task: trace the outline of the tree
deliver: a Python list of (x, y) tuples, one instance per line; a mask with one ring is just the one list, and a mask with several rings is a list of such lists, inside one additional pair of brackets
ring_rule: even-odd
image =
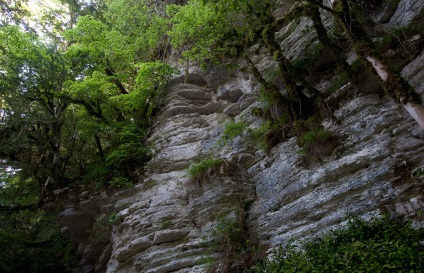
[(3, 72), (0, 78), (1, 83), (0, 94), (6, 105), (5, 121), (2, 125), (3, 145), (2, 154), (18, 160), (23, 163), (31, 165), (30, 170), (44, 190), (51, 184), (59, 184), (64, 175), (69, 154), (62, 150), (62, 129), (66, 119), (66, 113), (70, 102), (61, 95), (63, 84), (69, 76), (66, 65), (57, 50), (54, 46), (41, 45), (33, 35), (22, 32), (16, 27), (5, 27), (0, 33), (2, 42), (0, 67)]
[[(279, 1), (223, 1), (219, 0), (211, 1), (194, 0), (183, 6), (169, 6), (168, 11), (172, 18), (173, 26), (169, 33), (173, 45), (183, 50), (182, 56), (187, 58), (202, 59), (208, 58), (214, 61), (243, 57), (258, 81), (263, 85), (274, 99), (275, 103), (271, 109), (275, 109), (270, 116), (275, 120), (281, 118), (282, 108), (286, 111), (291, 120), (305, 119), (313, 113), (316, 107), (314, 100), (321, 95), (305, 80), (303, 76), (296, 73), (292, 64), (284, 55), (275, 35), (279, 23), (273, 12), (278, 5)], [(250, 56), (245, 52), (256, 43), (268, 50), (269, 54), (278, 64), (278, 78), (283, 84), (287, 95), (282, 95), (282, 90), (271, 82), (267, 82), (258, 70), (254, 67)]]
[(27, 0), (1, 0), (0, 3), (0, 12), (1, 16), (0, 23), (0, 27), (5, 26), (9, 24), (13, 24), (17, 25), (21, 23), (26, 23), (22, 20), (27, 14), (28, 16), (28, 11), (24, 8), (24, 4), (25, 4), (29, 1)]
[(367, 33), (365, 25), (361, 21), (357, 10), (351, 7), (357, 7), (353, 1), (345, 0), (336, 0), (332, 2), (332, 7), (325, 6), (322, 0), (307, 0), (310, 4), (315, 5), (328, 12), (332, 15), (335, 20), (341, 27), (351, 43), (355, 52), (365, 67), (379, 78), (382, 86), (386, 92), (400, 102), (408, 112), (416, 121), (420, 127), (424, 129), (424, 106), (421, 97), (416, 93), (414, 89), (401, 75), (382, 59), (378, 52), (374, 43)]

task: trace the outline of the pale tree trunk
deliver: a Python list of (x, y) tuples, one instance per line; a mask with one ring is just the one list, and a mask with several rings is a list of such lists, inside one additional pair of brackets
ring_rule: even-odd
[(387, 64), (386, 64), (373, 54), (375, 46), (373, 42), (368, 36), (363, 25), (350, 8), (350, 4), (348, 0), (341, 0), (333, 1), (332, 9), (322, 5), (322, 0), (308, 0), (308, 2), (318, 5), (325, 10), (330, 11), (335, 18), (340, 22), (353, 45), (355, 52), (365, 65), (376, 74), (380, 78), (382, 85), (387, 92), (401, 103), (408, 112), (416, 121), (423, 130), (424, 128), (424, 105), (422, 105), (422, 98), (416, 93), (411, 85), (399, 74), (390, 70)]
[[(395, 95), (399, 101), (407, 111), (415, 120), (419, 124), (422, 129), (424, 129), (424, 105), (420, 103), (410, 99), (408, 97), (396, 94), (395, 91)], [(389, 77), (389, 73), (382, 62), (375, 58), (371, 56), (366, 56), (367, 61), (371, 64), (375, 71), (386, 86), (392, 84), (388, 82)]]

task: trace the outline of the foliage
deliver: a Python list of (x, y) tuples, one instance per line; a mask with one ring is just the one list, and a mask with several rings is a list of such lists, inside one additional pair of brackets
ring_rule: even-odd
[(238, 136), (240, 136), (246, 131), (247, 127), (247, 125), (242, 121), (237, 122), (231, 121), (225, 124), (223, 135), (218, 141), (219, 144), (225, 144), (229, 141), (233, 140), (234, 139)]
[(73, 75), (66, 70), (66, 63), (57, 48), (52, 45), (44, 44), (32, 34), (24, 33), (16, 27), (5, 27), (0, 30), (0, 68), (2, 72), (0, 76), (0, 99), (2, 100), (4, 117), (0, 129), (2, 140), (0, 155), (11, 158), (20, 164), (20, 168), (34, 176), (40, 184), (57, 186), (66, 171), (64, 167), (68, 158), (71, 157), (71, 152), (62, 148), (65, 138), (62, 131), (66, 119), (69, 102), (61, 93), (64, 81)]
[(183, 55), (185, 58), (189, 58), (199, 60), (212, 57), (211, 50), (217, 47), (217, 42), (223, 39), (226, 32), (228, 32), (228, 26), (226, 22), (225, 14), (221, 13), (218, 9), (214, 9), (211, 5), (202, 1), (192, 0), (188, 4), (183, 6), (169, 5), (166, 12), (171, 16), (172, 30), (168, 32), (174, 47), (184, 49)]
[[(349, 82), (348, 79), (348, 78), (345, 73), (341, 72), (328, 88), (326, 91), (327, 92), (330, 94), (331, 94), (339, 90)], [(352, 65), (352, 69), (354, 70), (355, 69)], [(355, 64), (357, 64), (356, 62)]]
[(107, 243), (109, 240), (111, 234), (112, 228), (112, 226), (119, 224), (122, 220), (121, 216), (114, 214), (105, 215), (107, 214), (101, 214), (96, 220), (93, 225), (91, 233), (91, 240), (96, 243)]
[(115, 31), (125, 38), (126, 43), (122, 43), (122, 40), (118, 40), (110, 39), (121, 49), (114, 52), (118, 52), (128, 50), (133, 53), (126, 57), (137, 63), (141, 61), (147, 61), (164, 60), (168, 50), (169, 38), (165, 35), (168, 28), (168, 22), (166, 16), (166, 1), (157, 1), (154, 3), (148, 0), (106, 0), (108, 9), (105, 14), (105, 18), (113, 27)]
[(326, 156), (330, 154), (338, 144), (338, 138), (331, 133), (332, 132), (327, 131), (322, 128), (317, 128), (303, 133), (298, 137), (297, 142), (300, 147), (301, 159), (304, 163), (308, 165), (314, 162), (320, 161)]
[(134, 89), (131, 93), (122, 95), (114, 98), (115, 101), (122, 110), (133, 113), (134, 118), (136, 118), (139, 123), (145, 125), (149, 125), (150, 120), (149, 119), (153, 114), (157, 107), (157, 103), (169, 80), (178, 71), (173, 67), (160, 61), (153, 62), (145, 62), (140, 64), (138, 73), (135, 84)]
[(28, 10), (25, 9), (24, 6), (28, 1), (29, 0), (9, 0), (7, 1), (0, 1), (0, 27), (2, 27), (9, 24), (14, 24), (19, 25), (17, 24), (21, 23), (25, 24), (25, 17), (29, 15)]
[(424, 262), (422, 258), (424, 253), (424, 247), (421, 242), (424, 234), (422, 230), (415, 230), (408, 225), (389, 218), (386, 217), (369, 221), (358, 219), (350, 219), (346, 227), (328, 233), (324, 236), (305, 242), (301, 248), (292, 243), (277, 253), (274, 257), (263, 264), (259, 264), (253, 267), (250, 272), (265, 272), (269, 273), (280, 272), (357, 272), (422, 272), (424, 268)]
[(173, 225), (171, 220), (170, 219), (167, 219), (163, 220), (159, 223), (162, 230), (163, 229), (167, 229), (171, 227), (173, 226), (171, 225)]
[(424, 166), (422, 167), (420, 167), (414, 170), (413, 169), (412, 176), (415, 177), (424, 177)]
[(307, 55), (297, 59), (293, 61), (293, 66), (296, 73), (305, 73), (305, 72), (314, 60), (322, 54), (324, 47), (321, 43), (317, 43), (319, 44), (314, 45), (312, 49), (309, 50)]
[(268, 151), (269, 146), (267, 138), (267, 135), (270, 131), (271, 123), (272, 122), (268, 121), (263, 123), (259, 126), (254, 129), (250, 129), (248, 132), (248, 139), (254, 143), (258, 147), (264, 151)]
[(210, 257), (207, 262), (212, 263), (208, 271), (209, 272), (215, 272), (218, 270), (223, 273), (230, 272), (243, 272), (259, 260), (263, 255), (263, 253), (257, 245), (256, 241), (250, 236), (247, 233), (244, 221), (245, 221), (244, 216), (241, 212), (236, 218), (222, 218), (214, 228), (210, 232), (210, 237), (211, 239), (208, 244), (211, 253), (219, 253), (218, 259), (215, 261)]
[(18, 212), (10, 214), (0, 214), (0, 251), (2, 254), (0, 265), (0, 271), (7, 273), (17, 273), (31, 272), (35, 273), (52, 272), (70, 272), (68, 267), (70, 263), (75, 255), (76, 249), (70, 241), (61, 236), (58, 228), (55, 222), (55, 218), (40, 210), (22, 210)]
[(226, 162), (222, 159), (214, 158), (206, 158), (199, 162), (191, 164), (187, 172), (190, 177), (193, 178), (199, 177), (204, 175), (213, 169), (214, 169), (224, 164)]
[(128, 178), (122, 177), (113, 177), (108, 183), (109, 186), (113, 188), (119, 189), (132, 187), (133, 185), (133, 184)]
[(106, 164), (107, 162), (109, 168), (113, 168), (115, 170), (119, 170), (124, 166), (128, 167), (135, 162), (142, 162), (147, 160), (149, 151), (148, 147), (144, 144), (143, 144), (142, 140), (147, 133), (135, 124), (129, 123), (125, 124), (121, 124), (112, 140), (112, 144), (116, 144), (113, 150), (106, 159)]
[(381, 54), (391, 49), (394, 50), (404, 49), (407, 53), (412, 54), (408, 52), (407, 48), (404, 43), (410, 39), (415, 35), (422, 33), (423, 27), (409, 26), (404, 27), (397, 27), (392, 31), (382, 37), (380, 41), (377, 42), (377, 48)]
[(172, 28), (167, 32), (171, 39), (172, 45), (182, 51), (183, 57), (201, 61), (208, 59), (214, 61), (220, 60), (221, 61), (228, 57), (233, 58), (240, 55), (243, 44), (247, 39), (254, 39), (254, 30), (260, 27), (260, 20), (255, 16), (271, 11), (273, 6), (277, 4), (275, 1), (254, 1), (250, 0), (236, 1), (214, 0), (215, 1), (191, 0), (184, 6), (168, 5), (167, 13), (171, 18)]
[(41, 198), (37, 183), (35, 183), (31, 177), (27, 177), (21, 173), (18, 173), (8, 176), (5, 180), (4, 184), (0, 186), (0, 205), (4, 206), (7, 205), (18, 205), (27, 206), (32, 204), (36, 204)]

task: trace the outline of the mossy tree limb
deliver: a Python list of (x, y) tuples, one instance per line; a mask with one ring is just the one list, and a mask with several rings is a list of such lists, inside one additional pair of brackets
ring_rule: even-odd
[(353, 46), (353, 49), (364, 66), (380, 80), (381, 85), (387, 93), (401, 103), (408, 112), (416, 121), (420, 127), (424, 129), (424, 106), (420, 97), (415, 91), (413, 87), (397, 72), (378, 55), (374, 43), (368, 35), (363, 24), (358, 17), (354, 10), (352, 10), (350, 1), (346, 0), (334, 0), (331, 8), (323, 5), (322, 1), (314, 0), (306, 0), (311, 4), (330, 12), (336, 21), (343, 29), (346, 35)]
[(305, 7), (305, 15), (309, 17), (312, 20), (314, 29), (316, 30), (318, 40), (328, 49), (337, 65), (345, 72), (349, 79), (353, 84), (357, 83), (358, 78), (351, 67), (347, 62), (343, 56), (343, 50), (339, 46), (332, 42), (328, 35), (327, 29), (325, 27), (322, 21), (321, 14), (319, 10), (319, 6), (310, 4)]
[[(267, 47), (271, 54), (277, 62), (281, 79), (288, 95), (288, 104), (292, 120), (300, 119), (308, 116), (309, 115), (308, 111), (312, 110), (312, 102), (303, 92), (306, 88), (306, 81), (300, 75), (296, 74), (292, 64), (284, 55), (279, 43), (275, 39), (275, 29), (270, 23), (262, 30), (262, 38), (265, 45)], [(318, 92), (311, 87), (307, 88), (311, 93), (315, 94)], [(296, 80), (299, 80), (302, 85), (298, 86)]]
[(260, 72), (249, 57), (245, 54), (244, 58), (247, 62), (249, 64), (249, 68), (251, 72), (255, 78), (265, 89), (267, 93), (271, 96), (273, 100), (273, 104), (270, 107), (270, 115), (272, 120), (276, 120), (280, 118), (283, 112), (282, 108), (289, 105), (287, 105), (287, 100), (283, 97), (276, 86), (266, 81), (263, 77)]

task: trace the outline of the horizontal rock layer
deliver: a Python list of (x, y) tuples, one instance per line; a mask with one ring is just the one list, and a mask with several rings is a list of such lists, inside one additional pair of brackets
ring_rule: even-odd
[[(262, 106), (258, 100), (259, 86), (252, 76), (241, 72), (230, 72), (223, 68), (211, 68), (203, 72), (192, 66), (189, 75), (175, 79), (167, 93), (164, 104), (155, 121), (149, 141), (153, 149), (153, 158), (141, 173), (146, 173), (135, 187), (107, 197), (93, 207), (90, 202), (83, 201), (67, 208), (60, 215), (61, 222), (74, 237), (83, 240), (88, 236), (83, 231), (97, 220), (93, 215), (115, 213), (119, 221), (113, 225), (111, 244), (102, 253), (101, 261), (107, 262), (107, 273), (172, 272), (186, 273), (207, 272), (202, 262), (206, 256), (214, 256), (208, 244), (209, 233), (223, 217), (231, 217), (247, 203), (251, 204), (246, 213), (249, 233), (257, 235), (259, 244), (273, 248), (293, 238), (307, 238), (338, 226), (351, 214), (367, 217), (384, 213), (414, 219), (415, 226), (421, 224), (415, 216), (424, 209), (423, 181), (424, 163), (424, 133), (410, 117), (401, 105), (379, 91), (375, 79), (363, 82), (363, 88), (355, 89), (348, 83), (331, 95), (327, 102), (339, 123), (327, 119), (321, 124), (338, 139), (338, 144), (331, 154), (315, 162), (304, 163), (295, 137), (279, 144), (266, 153), (241, 136), (222, 144), (224, 126), (229, 121), (244, 121), (249, 128), (257, 128), (263, 121), (252, 113), (252, 108)], [(388, 0), (371, 16), (381, 28), (388, 29), (423, 22), (423, 0), (400, 0), (398, 7)], [(309, 20), (303, 19), (287, 26), (276, 34), (284, 52), (290, 60), (299, 60), (317, 45)], [(403, 76), (413, 85), (418, 93), (424, 96), (424, 53), (418, 53), (396, 63)], [(318, 90), (325, 92), (337, 79), (337, 75), (326, 69), (334, 64), (328, 52), (322, 51), (312, 63), (310, 79), (314, 80)], [(222, 158), (225, 165), (199, 179), (192, 179), (186, 174), (190, 164), (208, 157)], [(263, 48), (254, 47), (248, 52), (266, 80), (272, 80), (276, 70), (276, 63)], [(419, 52), (423, 37), (419, 35), (403, 44)], [(324, 19), (326, 25), (332, 24), (328, 13)], [(80, 253), (91, 249), (82, 243)], [(356, 59), (355, 54), (350, 53), (350, 64)], [(103, 267), (97, 266), (97, 272), (104, 272)], [(84, 220), (84, 224), (78, 224), (76, 219)]]

